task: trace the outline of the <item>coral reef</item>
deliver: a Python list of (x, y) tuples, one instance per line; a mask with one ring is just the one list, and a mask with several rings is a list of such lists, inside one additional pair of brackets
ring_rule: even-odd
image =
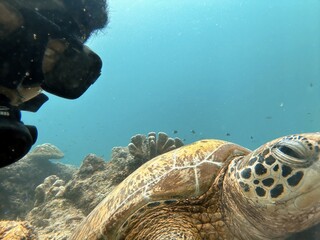
[(108, 168), (109, 164), (99, 157), (93, 154), (89, 154), (84, 160), (78, 171), (74, 175), (70, 182), (66, 186), (66, 190), (64, 196), (67, 199), (72, 202), (75, 207), (81, 210), (84, 214), (88, 214), (106, 195), (111, 189), (112, 185), (112, 181), (110, 179), (111, 172)]
[(133, 159), (126, 147), (113, 148), (112, 157), (110, 161), (106, 162), (101, 158), (93, 154), (89, 154), (84, 160), (82, 164), (73, 176), (71, 180), (67, 183), (55, 175), (50, 176), (45, 179), (43, 183), (38, 186), (35, 191), (35, 207), (29, 213), (26, 218), (36, 229), (41, 239), (56, 240), (62, 240), (66, 239), (85, 216), (90, 213), (95, 206), (123, 179), (127, 177), (131, 173), (123, 166)]
[(33, 151), (28, 154), (28, 157), (35, 161), (38, 160), (46, 160), (52, 159), (50, 160), (56, 159), (60, 159), (64, 157), (64, 155), (62, 151), (58, 148), (52, 144), (48, 143), (43, 143), (45, 144), (37, 145), (33, 150)]
[[(77, 169), (61, 164), (55, 164), (47, 160), (55, 157), (53, 155), (45, 154), (46, 150), (54, 151), (52, 145), (41, 145), (23, 159), (12, 166), (0, 170), (0, 208), (1, 212), (9, 211), (10, 213), (0, 215), (0, 219), (25, 219), (30, 225), (25, 222), (0, 221), (0, 239), (38, 239), (53, 240), (66, 240), (85, 216), (117, 185), (142, 164), (155, 156), (183, 145), (180, 139), (175, 140), (160, 132), (156, 140), (156, 133), (151, 133), (147, 136), (139, 134), (131, 138), (131, 143), (126, 147), (113, 147), (110, 161), (106, 161), (94, 154), (89, 154), (83, 161), (82, 165)], [(306, 236), (310, 239), (320, 239), (319, 226), (291, 237), (290, 240), (296, 240)], [(18, 235), (22, 238), (13, 238), (8, 231), (15, 228)], [(61, 156), (58, 150), (55, 156)], [(49, 146), (45, 151), (44, 146)]]
[[(89, 154), (83, 161), (82, 165), (75, 173), (70, 181), (64, 181), (55, 175), (47, 177), (35, 190), (35, 208), (31, 210), (26, 219), (36, 228), (42, 239), (47, 239), (62, 240), (69, 236), (76, 225), (80, 222), (82, 218), (91, 212), (107, 195), (111, 190), (142, 164), (152, 157), (168, 151), (182, 145), (181, 139), (176, 140), (170, 139), (165, 133), (159, 133), (158, 138), (160, 140), (156, 141), (154, 132), (148, 135), (148, 140), (140, 143), (137, 146), (144, 149), (145, 154), (141, 156), (133, 155), (129, 153), (129, 147), (114, 147), (112, 150), (111, 160), (107, 162), (94, 154)], [(144, 135), (139, 135), (133, 137), (135, 145), (141, 139), (147, 139)], [(54, 229), (60, 229), (59, 233), (55, 233)], [(155, 149), (152, 156), (150, 149)]]
[(162, 132), (158, 132), (158, 138), (155, 132), (150, 132), (147, 136), (140, 134), (135, 135), (131, 139), (131, 143), (129, 143), (128, 147), (130, 154), (134, 157), (135, 161), (129, 163), (128, 167), (137, 168), (132, 163), (138, 163), (138, 165), (141, 165), (147, 161), (157, 156), (172, 150), (180, 147), (184, 145), (181, 139), (177, 138), (174, 139), (169, 137), (166, 133)]
[(62, 197), (64, 193), (65, 189), (65, 182), (55, 175), (51, 175), (45, 179), (43, 183), (36, 187), (35, 192), (35, 201), (34, 206), (36, 207), (40, 205), (45, 202), (49, 201), (50, 199)]
[[(107, 162), (94, 154), (90, 154), (84, 159), (82, 164), (79, 169), (68, 183), (58, 188), (55, 192), (63, 191), (62, 197), (70, 201), (76, 208), (80, 210), (86, 215), (91, 212), (96, 205), (105, 198), (106, 195), (117, 185), (136, 169), (131, 168), (127, 168), (130, 163), (137, 168), (141, 165), (136, 164), (134, 158), (130, 155), (127, 147), (116, 147), (112, 149), (111, 160)], [(36, 202), (42, 202), (44, 198), (41, 194), (37, 194), (38, 200), (36, 197)], [(54, 181), (50, 181), (51, 186)], [(38, 187), (42, 188), (43, 184)]]
[(78, 209), (68, 200), (63, 198), (65, 190), (65, 181), (61, 179), (55, 175), (53, 175), (46, 178), (43, 183), (38, 186), (35, 191), (35, 206), (28, 214), (26, 218), (37, 231), (41, 239), (67, 239), (67, 237), (84, 216), (82, 212)]
[(27, 222), (15, 221), (0, 221), (0, 239), (5, 240), (34, 240), (38, 239), (37, 235), (34, 231), (32, 227)]
[(34, 204), (34, 191), (37, 185), (41, 184), (46, 177), (52, 175), (56, 175), (65, 181), (69, 181), (75, 171), (74, 167), (69, 166), (59, 163), (54, 163), (48, 160), (53, 159), (60, 159), (63, 157), (63, 153), (56, 147), (51, 144), (43, 144), (34, 148), (34, 150), (28, 154), (21, 160), (7, 167), (0, 169), (0, 219), (14, 220), (17, 219), (24, 219), (26, 215), (32, 208)]

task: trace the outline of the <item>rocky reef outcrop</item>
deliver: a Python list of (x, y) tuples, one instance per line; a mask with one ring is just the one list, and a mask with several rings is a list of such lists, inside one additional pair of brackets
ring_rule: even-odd
[(37, 233), (34, 230), (26, 221), (0, 221), (0, 239), (5, 240), (33, 240), (38, 239)]
[(51, 175), (45, 179), (43, 183), (38, 186), (35, 190), (35, 203), (34, 207), (27, 215), (26, 220), (36, 229), (40, 239), (66, 239), (72, 232), (75, 227), (84, 216), (81, 210), (75, 207), (73, 203), (67, 199), (66, 200), (63, 196), (65, 192), (65, 181), (61, 179), (55, 175)]
[(35, 199), (34, 198), (34, 192), (37, 186), (43, 182), (45, 178), (51, 175), (56, 175), (65, 181), (69, 181), (76, 169), (74, 167), (65, 165), (60, 163), (52, 163), (50, 160), (63, 158), (63, 153), (54, 145), (47, 143), (45, 144), (39, 145), (32, 151), (19, 161), (7, 167), (0, 169), (0, 219), (12, 220), (19, 219), (24, 219), (26, 215), (33, 207)]
[[(103, 200), (109, 192), (136, 169), (151, 158), (150, 153), (152, 147), (150, 144), (147, 136), (139, 134), (134, 136), (127, 147), (114, 147), (112, 150), (111, 159), (107, 162), (94, 154), (90, 154), (84, 159), (82, 164), (69, 181), (65, 181), (61, 179), (56, 175), (47, 177), (42, 184), (38, 185), (35, 191), (35, 206), (29, 213), (26, 218), (36, 229), (41, 239), (64, 240), (70, 235), (77, 224), (97, 206), (99, 202)], [(141, 154), (133, 154), (129, 150), (133, 143)], [(168, 147), (162, 149), (168, 151), (177, 147), (173, 144), (167, 144)], [(167, 135), (163, 133), (159, 133), (161, 139), (170, 139)], [(56, 229), (59, 229), (59, 233), (52, 234)], [(154, 156), (162, 153), (159, 150)], [(183, 145), (181, 141), (179, 146)]]

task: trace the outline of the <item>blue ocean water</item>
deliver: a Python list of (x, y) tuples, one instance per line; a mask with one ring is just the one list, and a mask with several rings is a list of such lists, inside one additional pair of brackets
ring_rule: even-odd
[[(113, 146), (126, 146), (134, 134), (163, 131), (173, 136), (177, 136), (189, 143), (202, 138), (216, 138), (231, 141), (253, 149), (273, 138), (293, 133), (319, 131), (320, 109), (320, 2), (316, 0), (282, 0), (276, 1), (238, 0), (172, 0), (109, 0), (110, 23), (107, 28), (93, 36), (88, 43), (89, 47), (99, 54), (103, 60), (103, 70), (101, 76), (82, 97), (76, 100), (67, 100), (50, 95), (50, 100), (36, 113), (23, 113), (23, 122), (37, 126), (39, 131), (38, 144), (49, 142), (59, 147), (65, 154), (64, 163), (79, 165), (87, 154), (94, 153), (108, 160)], [(172, 134), (175, 129), (178, 133)]]

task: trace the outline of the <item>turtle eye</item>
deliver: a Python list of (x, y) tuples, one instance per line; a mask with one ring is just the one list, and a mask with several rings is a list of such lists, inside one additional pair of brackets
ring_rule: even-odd
[(301, 155), (301, 154), (288, 146), (283, 145), (279, 145), (281, 146), (278, 146), (278, 149), (283, 153), (289, 156), (294, 158), (301, 159), (304, 157), (302, 156)]
[(312, 147), (311, 149), (308, 145), (312, 143), (306, 139), (307, 138), (301, 139), (297, 137), (298, 138), (284, 138), (277, 143), (272, 147), (272, 155), (281, 162), (286, 164), (289, 165), (297, 167), (306, 167), (311, 165), (314, 160), (315, 154)]

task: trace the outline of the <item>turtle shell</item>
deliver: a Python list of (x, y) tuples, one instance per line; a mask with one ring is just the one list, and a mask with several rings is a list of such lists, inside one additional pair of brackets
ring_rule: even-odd
[(189, 145), (184, 146), (156, 157), (143, 165), (117, 186), (84, 220), (76, 230), (71, 239), (118, 239), (122, 231), (121, 227), (124, 223), (129, 224), (127, 220), (134, 214), (135, 218), (139, 217), (139, 209), (145, 206), (150, 207), (158, 205), (163, 201), (177, 201), (189, 198), (196, 198), (208, 190), (212, 185), (222, 166), (227, 162), (237, 156), (247, 155), (250, 151), (238, 145), (220, 140), (202, 140)]

